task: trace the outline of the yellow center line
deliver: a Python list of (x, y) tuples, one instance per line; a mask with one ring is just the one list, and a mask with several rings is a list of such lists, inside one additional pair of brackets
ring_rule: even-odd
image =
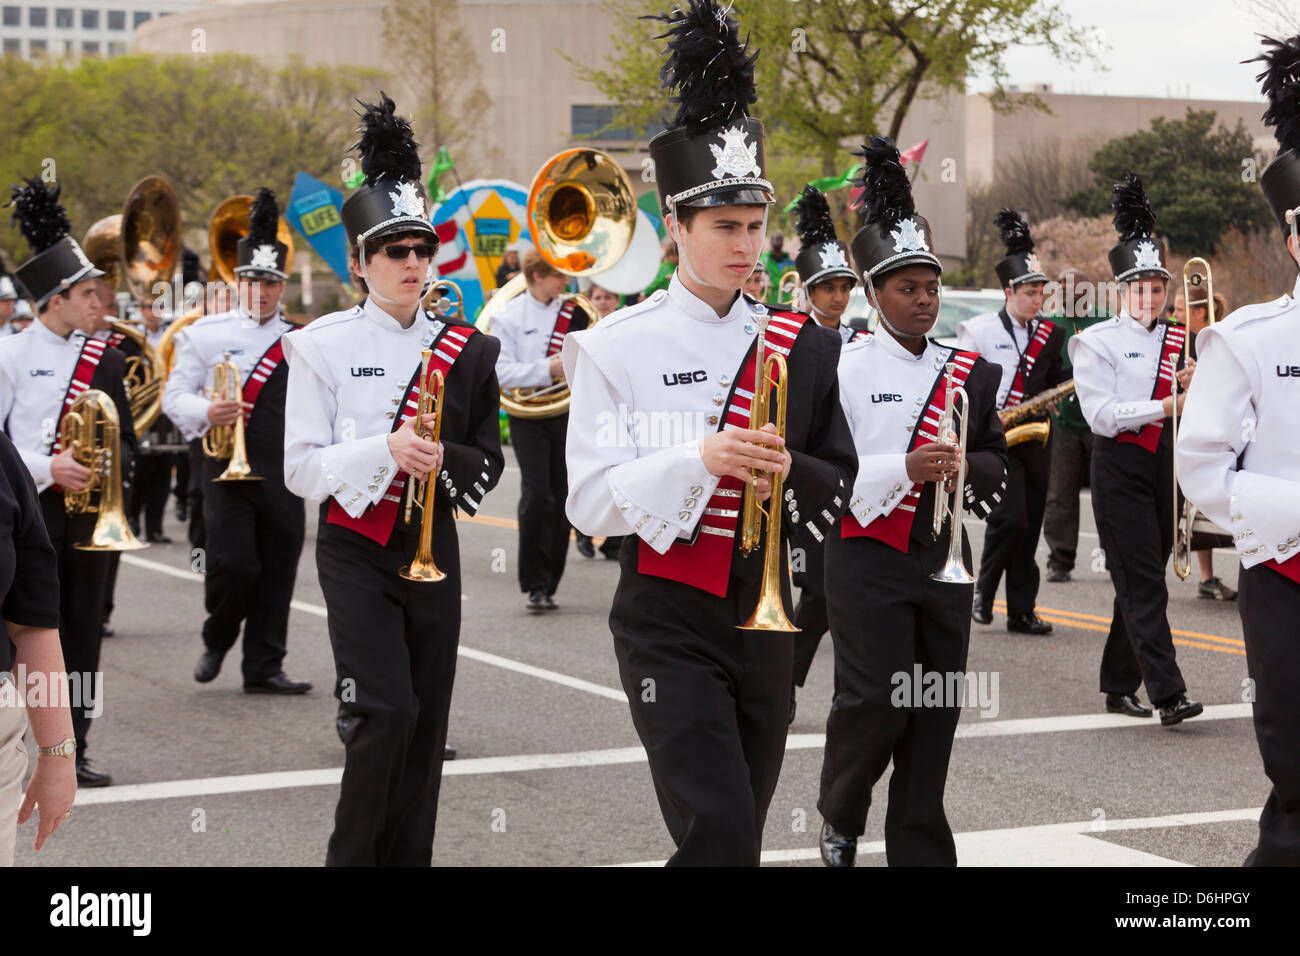
[[(1178, 629), (1170, 629), (1174, 635), (1205, 641), (1222, 643), (1239, 647), (1244, 647), (1244, 641), (1215, 635)], [(1038, 608), (1041, 617), (1042, 612), (1065, 617), (1098, 622), (1106, 625), (1105, 631), (1109, 629), (1111, 618), (1052, 608)], [(994, 608), (1001, 613), (1006, 614), (1006, 602), (995, 599)], [(1070, 620), (1064, 623), (1072, 623)]]
[[(1108, 633), (1111, 619), (1102, 617), (1040, 607), (1035, 610), (1042, 619), (1054, 623), (1059, 623), (1076, 628)], [(1236, 649), (1244, 646), (1244, 641), (1213, 635), (1209, 635), (1173, 629), (1172, 634), (1201, 640), (1174, 639), (1173, 644), (1244, 656), (1246, 651)], [(994, 601), (994, 610), (1003, 615), (1007, 614), (1005, 602)], [(1089, 623), (1074, 618), (1085, 618), (1089, 620), (1103, 622), (1105, 626)], [(1205, 641), (1218, 642), (1227, 646), (1219, 646)]]

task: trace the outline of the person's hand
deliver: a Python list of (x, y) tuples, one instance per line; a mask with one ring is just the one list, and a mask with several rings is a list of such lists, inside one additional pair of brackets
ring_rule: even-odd
[(76, 492), (85, 490), (90, 483), (92, 475), (90, 469), (80, 463), (74, 458), (72, 450), (67, 449), (54, 456), (51, 463), (51, 479), (66, 490)]
[[(777, 435), (775, 425), (769, 423), (759, 430), (743, 429), (726, 429), (699, 440), (701, 456), (709, 473), (720, 477), (729, 475), (753, 486), (759, 501), (764, 501), (771, 494), (771, 474), (778, 471), (786, 477), (793, 459), (784, 446), (784, 439)], [(755, 477), (751, 472), (751, 468), (768, 474)]]
[(70, 812), (77, 790), (75, 762), (67, 757), (38, 757), (18, 814), (18, 825), (26, 824), (35, 809), (39, 814), (38, 829), (33, 848), (39, 852), (47, 840), (62, 824)]
[[(394, 459), (402, 470), (419, 480), (425, 480), (429, 474), (440, 470), (443, 462), (443, 446), (417, 434), (415, 430), (416, 417), (412, 416), (398, 429), (387, 437), (387, 442)], [(423, 424), (426, 429), (432, 429), (436, 417), (434, 413), (423, 416)]]
[(1196, 366), (1196, 360), (1189, 359), (1187, 365), (1176, 373), (1178, 384), (1184, 391), (1189, 388)]
[(548, 366), (550, 376), (553, 382), (564, 380), (562, 356), (559, 352), (554, 355), (550, 356)]
[(238, 417), (242, 407), (251, 407), (244, 403), (232, 400), (218, 400), (210, 403), (207, 412), (207, 416), (209, 423), (215, 426), (225, 426), (234, 424)]
[(958, 449), (955, 440), (949, 443), (928, 443), (920, 446), (906, 455), (905, 460), (908, 477), (914, 481), (922, 483), (943, 480), (946, 491), (950, 493), (954, 490), (959, 463)]

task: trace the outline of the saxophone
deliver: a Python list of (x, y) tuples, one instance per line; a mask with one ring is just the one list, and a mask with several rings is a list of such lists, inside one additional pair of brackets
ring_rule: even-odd
[(1019, 405), (1003, 410), (998, 414), (1006, 432), (1006, 443), (1008, 448), (1029, 441), (1037, 441), (1045, 446), (1050, 433), (1050, 423), (1046, 421), (1031, 422), (1027, 420), (1046, 413), (1048, 406), (1054, 402), (1073, 394), (1075, 387), (1073, 379), (1038, 394)]

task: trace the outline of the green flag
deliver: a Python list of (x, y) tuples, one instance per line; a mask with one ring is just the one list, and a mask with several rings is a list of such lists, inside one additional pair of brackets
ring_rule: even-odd
[[(824, 193), (844, 188), (850, 185), (859, 171), (860, 165), (856, 164), (840, 176), (823, 178), (811, 181), (809, 185)], [(784, 212), (791, 212), (797, 204), (798, 200), (797, 195), (795, 199), (785, 207)]]
[(364, 172), (359, 168), (349, 176), (344, 179), (344, 186), (350, 189), (358, 187), (364, 182), (365, 176)]
[(637, 205), (641, 211), (645, 212), (655, 226), (658, 235), (661, 240), (665, 237), (666, 233), (659, 205), (657, 191), (653, 189), (639, 197)]
[(438, 182), (439, 176), (453, 169), (454, 163), (447, 147), (443, 146), (439, 150), (434, 160), (432, 168), (427, 179), (427, 183), (432, 203), (437, 204), (446, 201), (447, 194)]

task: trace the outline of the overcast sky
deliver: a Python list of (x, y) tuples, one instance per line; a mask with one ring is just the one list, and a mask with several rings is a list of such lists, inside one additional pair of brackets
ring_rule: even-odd
[[(1253, 0), (1061, 0), (1062, 5), (1075, 24), (1093, 26), (1101, 33), (1106, 49), (1096, 62), (1110, 68), (1106, 70), (1087, 62), (1070, 70), (1041, 50), (1028, 48), (1011, 52), (1006, 60), (1011, 82), (1024, 85), (1051, 82), (1055, 92), (1147, 96), (1170, 96), (1232, 100), (1261, 99), (1256, 81), (1259, 64), (1244, 65), (1239, 62), (1257, 54), (1260, 46), (1256, 34), (1265, 30), (1267, 24), (1258, 17)], [(1300, 0), (1264, 0), (1275, 6), (1300, 8)], [(989, 89), (986, 77), (974, 80), (972, 90)]]

